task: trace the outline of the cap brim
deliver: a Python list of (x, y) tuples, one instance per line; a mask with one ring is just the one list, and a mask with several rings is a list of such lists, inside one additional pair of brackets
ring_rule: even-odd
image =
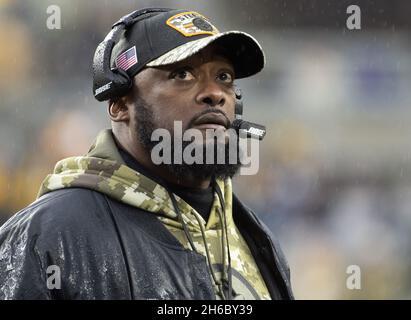
[(217, 43), (221, 45), (227, 53), (229, 58), (233, 64), (235, 71), (235, 76), (237, 79), (247, 77), (255, 74), (262, 70), (265, 64), (265, 58), (264, 53), (260, 45), (255, 38), (245, 32), (237, 31), (229, 31), (188, 42), (173, 49), (146, 64), (146, 66), (153, 67), (167, 65), (182, 61), (198, 52), (212, 43)]

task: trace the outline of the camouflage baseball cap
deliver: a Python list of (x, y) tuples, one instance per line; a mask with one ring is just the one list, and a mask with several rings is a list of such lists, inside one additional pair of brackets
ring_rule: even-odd
[(183, 60), (195, 54), (212, 43), (216, 43), (224, 49), (225, 54), (233, 64), (236, 78), (244, 78), (256, 74), (264, 67), (265, 61), (263, 50), (255, 38), (245, 32), (237, 31), (220, 32), (205, 16), (194, 11), (169, 9), (169, 11), (154, 14), (138, 21), (124, 33), (113, 49), (111, 59), (111, 66), (123, 69), (132, 77), (146, 66), (153, 67), (173, 64)]

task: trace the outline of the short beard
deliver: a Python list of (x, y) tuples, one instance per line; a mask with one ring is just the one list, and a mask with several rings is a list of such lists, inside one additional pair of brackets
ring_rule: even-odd
[[(240, 151), (237, 145), (236, 160), (233, 164), (229, 162), (229, 143), (215, 143), (214, 148), (214, 164), (206, 164), (207, 147), (204, 143), (203, 150), (203, 158), (201, 163), (186, 164), (183, 159), (182, 163), (178, 164), (171, 162), (171, 164), (160, 164), (165, 166), (172, 175), (179, 179), (202, 180), (213, 178), (220, 179), (232, 178), (239, 170), (241, 166), (240, 159)], [(151, 151), (160, 142), (151, 140), (154, 130), (162, 128), (169, 130), (172, 136), (171, 143), (171, 159), (174, 159), (174, 134), (173, 129), (165, 128), (155, 124), (156, 122), (152, 107), (145, 102), (142, 98), (136, 96), (135, 103), (135, 115), (136, 131), (138, 134), (138, 140), (147, 152), (151, 155)], [(224, 163), (217, 163), (217, 156), (222, 150), (223, 147), (225, 156)], [(182, 151), (192, 142), (190, 141), (182, 141)]]

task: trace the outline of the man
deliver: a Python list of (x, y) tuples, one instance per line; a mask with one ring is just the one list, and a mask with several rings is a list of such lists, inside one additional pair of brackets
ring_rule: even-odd
[[(187, 148), (191, 141), (182, 141), (183, 133), (193, 128), (201, 133), (195, 145), (209, 153), (208, 145), (212, 145), (213, 150), (229, 150), (228, 132), (235, 117), (236, 95), (233, 79), (252, 75), (263, 69), (264, 57), (261, 48), (253, 37), (237, 31), (221, 33), (200, 13), (185, 10), (145, 9), (123, 17), (97, 49), (94, 64), (94, 94), (99, 101), (109, 100), (108, 112), (113, 129), (101, 131), (86, 156), (61, 160), (42, 184), (37, 201), (15, 215), (0, 230), (0, 298), (6, 299), (292, 299), (288, 266), (279, 246), (254, 213), (240, 202), (231, 191), (231, 178), (240, 168), (239, 162), (207, 163), (200, 161), (190, 164), (176, 161), (178, 140)], [(173, 162), (158, 164), (154, 153), (159, 143), (153, 137), (157, 129), (167, 130), (172, 136), (172, 143), (156, 155), (171, 151)], [(224, 138), (218, 142), (206, 135), (209, 130), (219, 132)], [(183, 131), (178, 133), (176, 122)]]

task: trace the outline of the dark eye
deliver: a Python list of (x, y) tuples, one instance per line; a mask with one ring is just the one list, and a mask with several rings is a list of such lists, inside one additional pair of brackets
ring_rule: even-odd
[(233, 82), (233, 78), (232, 74), (231, 74), (228, 72), (223, 72), (219, 74), (218, 77), (219, 80), (226, 83), (231, 83)]
[(186, 69), (181, 69), (172, 73), (171, 77), (175, 79), (187, 81), (194, 79), (194, 76), (191, 71), (190, 71)]

